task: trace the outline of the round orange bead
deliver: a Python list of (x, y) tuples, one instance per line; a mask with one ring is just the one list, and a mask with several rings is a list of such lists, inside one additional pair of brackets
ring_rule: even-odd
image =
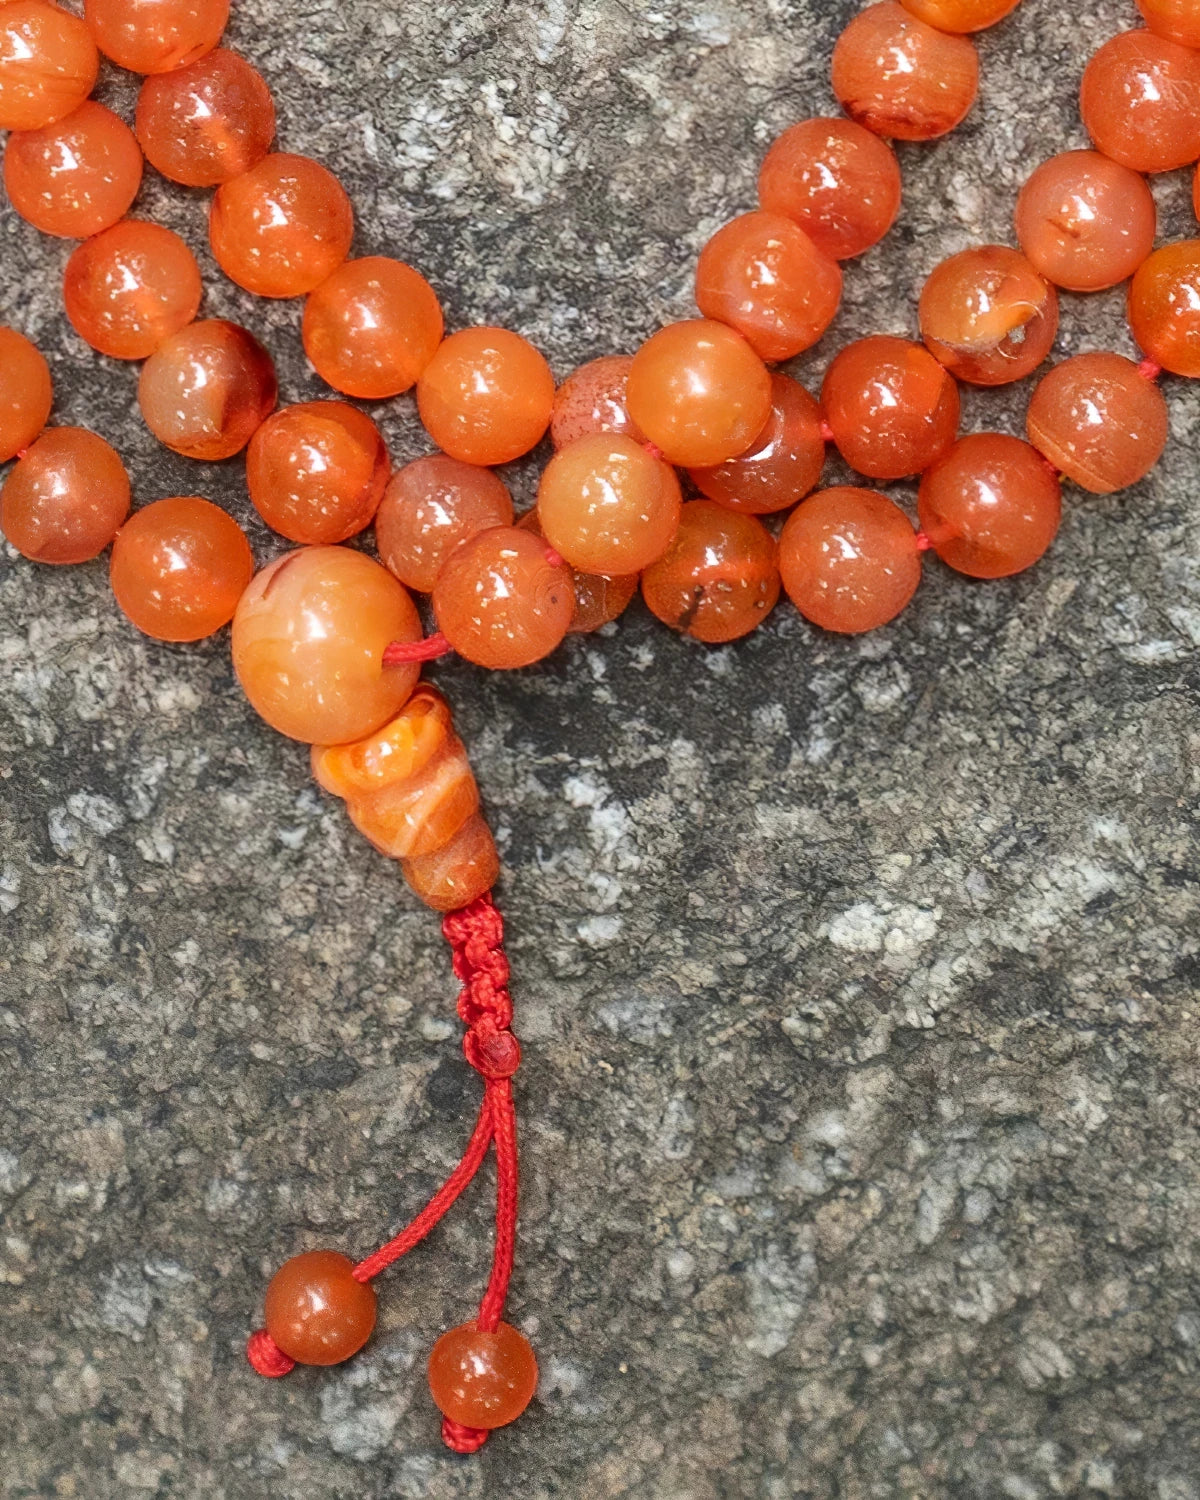
[[(608, 576), (571, 569), (576, 600), (568, 634), (589, 634), (620, 617), (636, 595), (639, 583), (639, 574)], [(519, 518), (517, 526), (538, 536), (543, 535), (536, 507)]]
[(534, 448), (547, 432), (555, 398), (555, 382), (545, 358), (525, 338), (500, 328), (482, 327), (463, 330), (444, 340), (418, 381), (418, 405), (421, 419), (436, 444), (452, 457), (481, 466), (496, 466), (513, 460)]
[(202, 296), (201, 276), (194, 255), (178, 235), (158, 225), (127, 219), (79, 246), (68, 262), (64, 278), (64, 302), (68, 318), (81, 337), (100, 352), (116, 359), (135, 360), (148, 358), (165, 340), (194, 321)]
[(380, 565), (360, 552), (341, 547), (313, 547), (291, 552), (259, 572), (243, 594), (234, 617), (232, 645), (235, 673), (253, 708), (277, 731), (302, 742), (326, 745), (344, 744), (375, 732), (408, 702), (420, 672), (416, 664), (383, 665), (384, 650), (394, 641), (412, 642), (422, 635), (420, 618), (406, 590)]
[(790, 517), (780, 537), (780, 566), (784, 588), (802, 614), (818, 626), (834, 632), (856, 634), (879, 628), (900, 614), (914, 596), (921, 577), (920, 555), (911, 521), (890, 499), (871, 490), (841, 487), (823, 491), (805, 501)]
[(143, 167), (142, 154), (130, 129), (113, 112), (89, 100), (63, 119), (37, 130), (14, 132), (9, 138), (4, 158), (4, 183), (14, 210), (43, 233), (70, 238), (87, 238), (113, 225), (126, 213), (140, 189)]
[(1163, 368), (1175, 374), (1200, 378), (1200, 239), (1167, 245), (1150, 256), (1138, 270), (1131, 283), (1128, 296), (1128, 316), (1133, 336), (1144, 351)]
[(1194, 163), (1200, 155), (1200, 54), (1144, 29), (1120, 33), (1098, 49), (1084, 72), (1081, 95), (1083, 122), (1099, 152), (1138, 172), (1159, 173)]
[(741, 334), (713, 320), (691, 320), (669, 325), (649, 339), (635, 356), (628, 383), (629, 410), (635, 422), (670, 463), (688, 467), (713, 467), (747, 450), (765, 426), (771, 410), (771, 377), (762, 361)]
[(562, 642), (571, 623), (575, 601), (570, 569), (552, 560), (546, 542), (514, 526), (487, 529), (459, 545), (444, 563), (433, 590), (432, 603), (438, 626), (456, 652), (468, 660), (492, 669), (520, 668), (545, 658)]
[(579, 368), (560, 386), (556, 394), (551, 418), (551, 436), (554, 447), (559, 450), (581, 437), (602, 432), (622, 434), (640, 442), (645, 438), (629, 415), (627, 397), (628, 376), (633, 362), (631, 356), (617, 355), (596, 359)]
[(928, 140), (944, 135), (961, 123), (974, 104), (978, 92), (979, 60), (971, 40), (935, 29), (892, 0), (866, 8), (849, 23), (835, 46), (832, 72), (834, 92), (848, 115), (877, 135), (906, 140)]
[(442, 1335), (431, 1352), (428, 1369), (430, 1391), (435, 1404), (445, 1417), (464, 1426), (491, 1431), (515, 1421), (527, 1408), (536, 1391), (539, 1371), (531, 1345), (518, 1330), (501, 1321), (493, 1333), (482, 1331), (474, 1320)]
[(342, 264), (312, 293), (305, 306), (302, 337), (308, 358), (322, 379), (336, 390), (360, 399), (387, 399), (412, 388), (441, 344), (444, 329), (443, 314), (436, 294), (425, 278), (407, 264), (382, 257), (367, 257)]
[(802, 386), (790, 378), (776, 372), (771, 379), (772, 408), (766, 426), (748, 451), (713, 468), (689, 470), (691, 480), (704, 495), (729, 509), (759, 516), (791, 507), (817, 484), (825, 463), (826, 449), (819, 403)]
[(353, 208), (347, 194), (335, 176), (314, 160), (286, 153), (272, 153), (216, 191), (210, 211), (209, 236), (214, 258), (232, 281), (258, 296), (287, 299), (311, 292), (338, 268), (348, 255), (354, 232)]
[(220, 47), (187, 67), (146, 78), (137, 101), (136, 137), (151, 164), (168, 179), (193, 187), (216, 187), (250, 170), (265, 157), (275, 136), (276, 118), (273, 98), (262, 76), (239, 54)]
[(98, 47), (110, 59), (130, 71), (143, 74), (165, 73), (187, 66), (212, 50), (219, 43), (229, 18), (230, 0), (132, 0), (84, 0), (84, 16)]
[(241, 451), (276, 404), (278, 390), (274, 367), (268, 352), (243, 328), (222, 320), (207, 320), (191, 324), (166, 340), (144, 364), (139, 383), (139, 404), (148, 427), (164, 445), (188, 457), (212, 461), (228, 458)]
[(1058, 329), (1058, 300), (1055, 291), (1020, 253), (1004, 246), (993, 245), (969, 249), (942, 262), (930, 275), (921, 294), (919, 312), (921, 331), (927, 347), (957, 379), (984, 386), (998, 386), (1024, 378), (1040, 365), (1052, 347)]
[(1021, 0), (903, 0), (904, 7), (920, 19), (942, 31), (953, 33), (971, 33), (990, 27), (1006, 17), (1017, 7)]
[(0, 495), (0, 528), (10, 543), (23, 555), (35, 561), (53, 564), (75, 564), (95, 558), (111, 541), (130, 510), (130, 481), (121, 459), (110, 445), (91, 432), (76, 427), (48, 428), (11, 470)]
[(1032, 566), (1045, 554), (1057, 535), (1061, 519), (1061, 485), (1034, 447), (1014, 437), (986, 432), (965, 437), (923, 474), (917, 506), (921, 527), (942, 560), (957, 571), (975, 578), (992, 579), (1014, 575)]
[(16, 330), (0, 325), (0, 464), (8, 461), (30, 445), (45, 427), (52, 406), (53, 392), (49, 367), (39, 350)]
[(116, 535), (111, 558), (110, 582), (119, 607), (138, 629), (155, 639), (172, 642), (192, 642), (212, 635), (231, 620), (241, 596), (254, 574), (254, 561), (247, 538), (235, 520), (216, 505), (197, 497), (175, 497), (157, 501), (135, 512)]
[(1136, 0), (1138, 8), (1150, 29), (1159, 35), (1189, 47), (1200, 48), (1200, 9), (1195, 0)]
[(96, 82), (99, 64), (97, 49), (84, 22), (57, 6), (41, 0), (11, 0), (0, 8), (0, 128), (16, 131), (39, 130), (69, 115), (86, 100)]
[(287, 407), (270, 416), (253, 435), (247, 454), (247, 482), (251, 501), (269, 526), (292, 541), (309, 544), (339, 543), (363, 530), (374, 519), (390, 475), (390, 458), (376, 423), (354, 407), (339, 401), (317, 401)]
[(439, 454), (418, 459), (397, 471), (388, 484), (375, 519), (376, 541), (382, 562), (407, 586), (423, 593), (431, 593), (445, 560), (459, 544), (490, 528), (511, 526), (515, 515), (508, 487), (491, 471)]
[(846, 461), (861, 473), (876, 479), (893, 480), (919, 473), (949, 448), (957, 435), (961, 406), (957, 385), (940, 363), (921, 345), (883, 335), (848, 344), (830, 366), (823, 386), (822, 404), (833, 438)]
[(642, 574), (642, 593), (648, 607), (666, 625), (706, 644), (725, 643), (749, 634), (762, 623), (778, 601), (780, 586), (777, 543), (754, 516), (734, 513), (707, 499), (686, 503), (675, 537), (665, 554)]
[(353, 1277), (353, 1264), (346, 1256), (330, 1251), (314, 1251), (299, 1255), (286, 1262), (270, 1281), (265, 1298), (265, 1320), (267, 1332), (282, 1351), (297, 1363), (315, 1366), (331, 1366), (349, 1359), (367, 1343), (376, 1324), (377, 1300), (373, 1287)]
[(639, 572), (664, 554), (679, 524), (682, 497), (675, 470), (627, 436), (603, 433), (581, 438), (558, 453), (545, 468), (539, 489), (537, 509), (542, 532), (553, 548), (576, 570), (609, 576)]
[(1081, 293), (1105, 289), (1129, 278), (1153, 250), (1157, 224), (1155, 200), (1143, 176), (1094, 151), (1072, 151), (1052, 158), (1036, 170), (1022, 189), (1016, 209), (1016, 230), (1021, 247), (1034, 269), (1056, 286)]
[(1134, 362), (1112, 353), (1089, 353), (1070, 359), (1049, 372), (1035, 389), (1027, 415), (1029, 440), (1050, 463), (1085, 490), (1098, 494), (1114, 493), (1141, 480), (1156, 465), (1168, 440), (1169, 416), (1166, 401), (1157, 383), (1143, 376)]
[(903, 188), (899, 164), (894, 151), (885, 141), (852, 120), (819, 118), (801, 122), (785, 131), (769, 149), (758, 178), (759, 199), (764, 210), (792, 218), (819, 249), (838, 260), (859, 256), (884, 238), (900, 213)]

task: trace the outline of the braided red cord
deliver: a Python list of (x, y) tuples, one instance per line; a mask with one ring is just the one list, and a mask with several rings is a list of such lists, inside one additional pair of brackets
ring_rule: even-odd
[(255, 1331), (248, 1339), (246, 1351), (248, 1360), (257, 1373), (268, 1378), (280, 1378), (290, 1373), (296, 1363), (281, 1350), (269, 1333), (264, 1329)]
[(453, 1451), (466, 1455), (474, 1454), (480, 1450), (490, 1435), (487, 1430), (467, 1427), (444, 1416), (442, 1424), (442, 1435), (444, 1443)]
[(428, 637), (410, 642), (393, 642), (386, 647), (383, 654), (383, 666), (389, 666), (428, 662), (452, 653), (453, 649), (444, 635), (438, 633)]

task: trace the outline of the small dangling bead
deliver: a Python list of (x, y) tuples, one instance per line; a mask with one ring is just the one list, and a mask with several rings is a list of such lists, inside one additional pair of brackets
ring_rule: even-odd
[(32, 444), (45, 427), (53, 403), (53, 388), (49, 368), (43, 355), (30, 341), (14, 329), (0, 325), (0, 463), (5, 463)]
[(536, 1357), (528, 1340), (515, 1327), (501, 1321), (493, 1332), (483, 1331), (474, 1319), (440, 1336), (429, 1357), (428, 1371), (430, 1391), (436, 1406), (449, 1421), (465, 1428), (487, 1433), (515, 1421), (528, 1407), (536, 1392), (538, 1377)]
[(266, 1332), (279, 1351), (298, 1364), (329, 1366), (344, 1362), (358, 1352), (368, 1341), (376, 1323), (377, 1299), (372, 1286), (353, 1277), (354, 1265), (346, 1256), (330, 1251), (312, 1251), (293, 1257), (280, 1268), (270, 1282), (265, 1297)]
[(59, 237), (85, 239), (111, 227), (124, 216), (137, 196), (143, 173), (143, 155), (131, 130), (111, 111), (88, 99), (68, 116), (38, 130), (12, 132), (4, 154), (4, 183), (14, 210), (41, 232)]
[(939, 31), (891, 0), (869, 6), (850, 21), (835, 46), (832, 65), (833, 89), (848, 116), (879, 136), (916, 141), (930, 140), (952, 131), (969, 114), (978, 94), (979, 60), (974, 44), (967, 38)]
[(1052, 348), (1058, 327), (1058, 300), (1055, 291), (1020, 253), (1000, 244), (969, 249), (942, 262), (930, 275), (921, 294), (919, 312), (921, 331), (927, 347), (957, 379), (982, 386), (999, 386), (1024, 378), (1040, 365)]

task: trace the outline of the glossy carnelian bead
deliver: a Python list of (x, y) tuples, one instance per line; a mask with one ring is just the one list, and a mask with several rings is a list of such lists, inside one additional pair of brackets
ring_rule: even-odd
[(99, 64), (97, 49), (84, 22), (47, 0), (11, 0), (0, 8), (0, 128), (16, 131), (38, 130), (68, 116), (86, 100), (96, 81)]
[(76, 564), (96, 557), (111, 541), (130, 510), (130, 481), (121, 459), (107, 442), (85, 429), (66, 427), (47, 429), (12, 469), (0, 494), (0, 528), (9, 542), (23, 555), (35, 561), (54, 564)]
[(136, 136), (149, 162), (168, 179), (193, 187), (216, 187), (248, 171), (265, 157), (275, 136), (276, 116), (272, 95), (261, 75), (240, 54), (220, 47), (187, 67), (146, 78), (137, 101)]
[(292, 405), (273, 414), (256, 431), (247, 450), (247, 484), (251, 500), (269, 527), (293, 541), (316, 545), (341, 542), (363, 530), (374, 519), (390, 475), (390, 459), (379, 429), (370, 418), (345, 402), (319, 401)]
[(560, 386), (556, 394), (551, 418), (551, 436), (554, 447), (559, 450), (581, 437), (602, 432), (623, 434), (639, 442), (645, 438), (629, 415), (627, 395), (628, 377), (633, 362), (631, 355), (602, 356), (580, 367)]
[(507, 485), (489, 469), (463, 463), (441, 453), (421, 458), (399, 469), (389, 481), (375, 519), (376, 542), (383, 564), (409, 588), (430, 594), (446, 559), (459, 544), (487, 529), (512, 525), (515, 511)]
[(629, 437), (603, 433), (581, 438), (558, 453), (545, 468), (539, 488), (537, 509), (542, 532), (551, 545), (571, 566), (584, 572), (612, 576), (639, 572), (665, 553), (679, 523), (682, 496), (674, 469)]
[(110, 567), (110, 582), (119, 607), (138, 629), (155, 639), (172, 642), (190, 642), (206, 638), (230, 622), (255, 569), (249, 542), (237, 522), (219, 507), (199, 497), (174, 497), (157, 501), (135, 512), (119, 531), (114, 542)]
[(422, 421), (436, 444), (451, 456), (468, 463), (489, 467), (509, 462), (534, 448), (547, 432), (555, 398), (555, 382), (545, 358), (525, 339), (503, 328), (481, 327), (458, 331), (443, 342), (424, 369), (417, 386), (418, 407)]
[(771, 411), (771, 376), (760, 358), (738, 332), (712, 320), (690, 320), (667, 326), (648, 340), (635, 355), (628, 386), (629, 410), (637, 425), (670, 463), (688, 467), (712, 467), (746, 451), (764, 427)]
[(466, 822), (450, 842), (441, 849), (402, 860), (401, 867), (405, 878), (419, 899), (436, 911), (447, 912), (459, 910), (493, 888), (499, 876), (500, 863), (493, 836), (482, 814), (476, 814)]
[(842, 292), (842, 274), (838, 263), (818, 247), (794, 221), (781, 215), (761, 211), (742, 215), (718, 231), (700, 253), (696, 277), (696, 302), (704, 317), (728, 324), (742, 334), (762, 359), (773, 362), (790, 359), (817, 343), (837, 314)]
[(991, 245), (969, 249), (944, 261), (931, 273), (921, 294), (919, 312), (921, 331), (927, 347), (957, 379), (984, 386), (998, 386), (1025, 378), (1047, 357), (1057, 333), (1059, 312), (1056, 292), (1020, 253), (1004, 246)]
[(903, 192), (901, 171), (894, 151), (884, 140), (850, 119), (820, 118), (800, 122), (782, 133), (770, 148), (761, 168), (758, 185), (759, 199), (764, 210), (794, 219), (819, 249), (839, 260), (857, 257), (883, 239), (899, 215)]
[(1189, 47), (1200, 48), (1200, 7), (1195, 0), (1136, 0), (1138, 8), (1150, 29), (1159, 35)]
[(309, 744), (338, 745), (370, 735), (401, 710), (413, 692), (420, 670), (415, 664), (384, 666), (383, 654), (390, 643), (415, 641), (422, 635), (420, 618), (405, 588), (379, 564), (360, 552), (345, 547), (312, 547), (290, 552), (257, 574), (243, 595), (234, 618), (232, 646), (235, 672), (251, 705), (275, 730)]
[(40, 129), (11, 133), (4, 155), (4, 184), (15, 211), (44, 233), (69, 238), (87, 238), (115, 224), (128, 211), (141, 185), (143, 157), (133, 133), (114, 113), (88, 99), (67, 117)]
[(514, 526), (487, 529), (459, 545), (444, 563), (433, 590), (432, 604), (439, 628), (455, 651), (469, 661), (495, 670), (529, 666), (547, 656), (563, 641), (573, 617), (574, 597), (570, 568), (554, 559), (544, 540)]
[(228, 22), (231, 0), (84, 0), (84, 17), (102, 53), (122, 67), (139, 74), (165, 73), (191, 64), (217, 46)]
[(1021, 0), (901, 0), (907, 10), (930, 25), (942, 31), (953, 33), (971, 33), (991, 27), (1009, 15)]
[(258, 296), (290, 299), (313, 291), (342, 264), (350, 250), (354, 231), (353, 209), (348, 194), (331, 172), (312, 159), (287, 153), (271, 153), (241, 175), (221, 185), (212, 201), (209, 223), (210, 244), (217, 263), (234, 282)]
[(1095, 151), (1071, 151), (1052, 158), (1037, 169), (1020, 192), (1016, 213), (1017, 236), (1023, 251), (1035, 270), (1055, 285), (1072, 291), (1087, 292), (1109, 288), (1129, 278), (1153, 250), (1157, 224), (1155, 200), (1143, 176)]
[(273, 361), (259, 342), (244, 329), (221, 319), (195, 322), (163, 342), (142, 368), (138, 398), (147, 426), (164, 445), (188, 457), (216, 462), (240, 452), (275, 406), (278, 390)]
[(1139, 172), (1159, 173), (1194, 163), (1200, 155), (1200, 53), (1142, 29), (1120, 33), (1098, 49), (1084, 72), (1081, 93), (1083, 122), (1099, 152)]
[(922, 475), (918, 500), (920, 526), (943, 561), (956, 570), (974, 578), (993, 579), (1014, 575), (1032, 566), (1044, 555), (1056, 537), (1061, 519), (1061, 484), (1035, 448), (1017, 438), (990, 432), (964, 437)]
[(64, 274), (64, 305), (73, 327), (92, 347), (113, 358), (135, 360), (148, 358), (166, 339), (194, 321), (203, 295), (199, 268), (192, 253), (181, 237), (161, 226), (137, 220), (125, 220), (75, 249)]
[(283, 1265), (269, 1283), (265, 1300), (265, 1321), (268, 1334), (285, 1354), (301, 1365), (330, 1366), (347, 1360), (365, 1346), (376, 1324), (377, 1300), (372, 1286), (353, 1277), (353, 1263), (343, 1255), (329, 1251), (311, 1251), (292, 1258)]
[(885, 0), (861, 12), (846, 27), (834, 48), (832, 76), (834, 92), (848, 115), (877, 135), (906, 140), (929, 140), (948, 133), (961, 123), (973, 106), (978, 92), (979, 62), (975, 46), (967, 37), (951, 35), (932, 27), (892, 0)]
[(914, 596), (921, 579), (920, 554), (912, 525), (902, 510), (885, 496), (865, 489), (838, 487), (818, 493), (799, 506), (786, 523), (780, 538), (780, 565), (784, 589), (804, 616), (827, 631), (855, 634), (877, 629), (899, 615)]
[(689, 470), (691, 480), (704, 495), (731, 510), (757, 515), (773, 513), (793, 505), (817, 485), (825, 462), (826, 447), (819, 404), (800, 384), (785, 375), (774, 373), (771, 382), (772, 409), (766, 425), (749, 450), (716, 467)]
[(666, 553), (642, 574), (642, 594), (651, 612), (673, 629), (706, 643), (719, 644), (745, 636), (762, 624), (779, 599), (780, 583), (777, 543), (755, 516), (733, 513), (708, 499), (685, 504), (677, 532)]
[(443, 315), (436, 293), (421, 274), (404, 263), (383, 257), (366, 257), (341, 264), (307, 299), (303, 322), (303, 341), (308, 358), (321, 378), (336, 390), (360, 399), (386, 399), (411, 389), (426, 368), (441, 343), (444, 329)]
[(473, 1320), (440, 1336), (429, 1358), (428, 1377), (433, 1402), (446, 1418), (463, 1426), (491, 1431), (514, 1421), (526, 1410), (536, 1391), (539, 1371), (531, 1345), (517, 1329), (501, 1321), (493, 1332), (484, 1332)]
[(1169, 244), (1155, 252), (1141, 266), (1131, 282), (1128, 297), (1128, 316), (1133, 336), (1147, 355), (1171, 373), (1194, 378), (1200, 376), (1200, 239)]
[[(609, 576), (572, 569), (575, 603), (568, 634), (589, 634), (618, 619), (632, 601), (638, 590), (639, 574)], [(518, 527), (539, 536), (543, 535), (536, 507), (523, 515), (516, 523)]]
[(0, 325), (0, 463), (5, 463), (33, 443), (45, 426), (51, 410), (53, 395), (51, 376), (46, 360), (35, 346), (16, 330)]
[(950, 447), (957, 435), (961, 406), (957, 385), (941, 364), (921, 345), (893, 337), (878, 336), (851, 343), (837, 356), (826, 374), (821, 403), (834, 440), (846, 461), (861, 473), (876, 479), (893, 480), (919, 473)]
[(1169, 435), (1169, 415), (1166, 400), (1156, 381), (1147, 378), (1132, 361), (1113, 353), (1099, 352), (1077, 356), (1052, 369), (1036, 387), (1028, 411), (1028, 434), (1033, 445), (1054, 466), (1083, 489), (1096, 494), (1111, 494), (1141, 480), (1161, 458)]

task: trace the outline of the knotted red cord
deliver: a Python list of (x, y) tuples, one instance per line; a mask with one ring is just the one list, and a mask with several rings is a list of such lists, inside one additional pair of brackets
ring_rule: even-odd
[(453, 649), (444, 634), (439, 633), (410, 642), (393, 642), (386, 647), (383, 654), (383, 666), (390, 666), (431, 661), (452, 653)]

